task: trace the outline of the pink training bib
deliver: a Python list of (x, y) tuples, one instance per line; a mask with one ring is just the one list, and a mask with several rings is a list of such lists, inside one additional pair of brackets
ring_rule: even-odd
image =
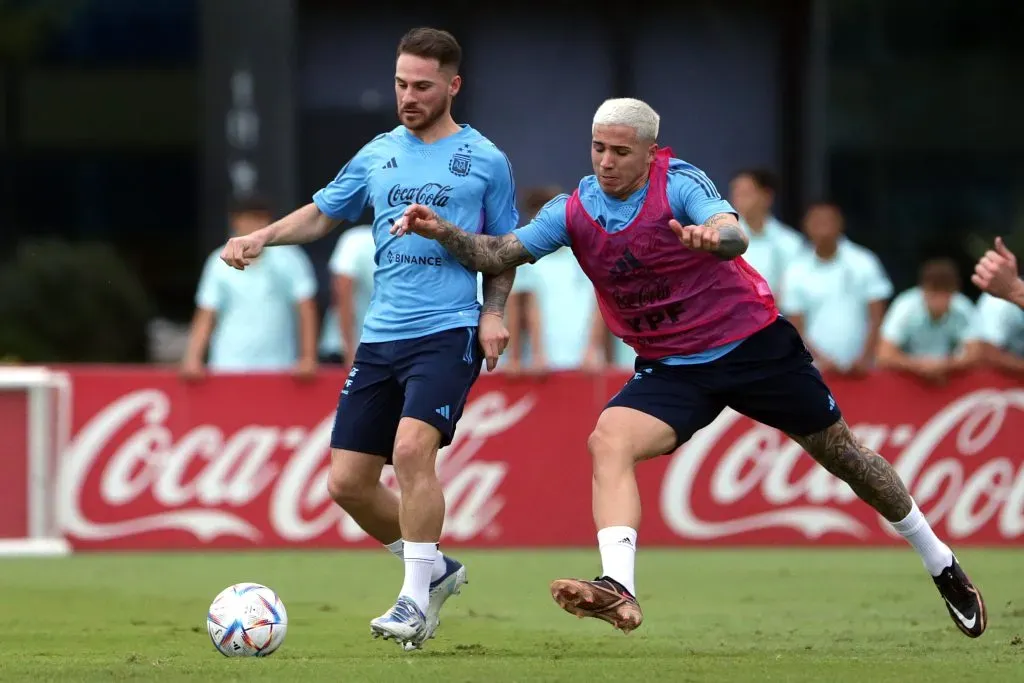
[(632, 347), (641, 358), (650, 360), (702, 352), (744, 338), (769, 325), (779, 313), (767, 282), (741, 257), (726, 262), (707, 252), (692, 250), (682, 245), (667, 223), (674, 218), (666, 191), (671, 148), (659, 149), (651, 166), (647, 196), (635, 220), (620, 232), (608, 233), (587, 212), (580, 201), (578, 187), (566, 204), (566, 223), (574, 254), (594, 286), (602, 315), (610, 330)]

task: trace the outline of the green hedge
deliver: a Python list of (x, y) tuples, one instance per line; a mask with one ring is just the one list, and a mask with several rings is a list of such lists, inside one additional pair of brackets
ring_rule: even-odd
[(153, 310), (150, 298), (134, 272), (112, 248), (104, 244), (72, 243), (54, 239), (21, 242), (12, 258), (0, 267), (0, 358), (31, 363), (82, 362), (145, 362), (147, 353), (146, 326)]

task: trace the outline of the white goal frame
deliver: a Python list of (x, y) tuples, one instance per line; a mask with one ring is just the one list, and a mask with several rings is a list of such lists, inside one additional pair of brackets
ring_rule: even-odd
[(64, 450), (70, 438), (71, 380), (67, 374), (42, 367), (0, 366), (0, 392), (25, 391), (27, 402), (27, 472), (26, 491), (28, 504), (27, 517), (28, 533), (26, 537), (0, 539), (0, 556), (63, 556), (71, 553), (71, 546), (63, 536), (58, 502), (55, 498), (57, 478)]

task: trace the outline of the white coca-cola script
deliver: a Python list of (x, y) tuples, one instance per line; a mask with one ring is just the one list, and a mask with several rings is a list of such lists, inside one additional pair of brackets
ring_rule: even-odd
[[(332, 414), (310, 429), (292, 425), (249, 425), (229, 434), (213, 424), (192, 425), (184, 434), (175, 434), (165, 425), (174, 407), (164, 391), (143, 388), (121, 396), (96, 413), (78, 431), (65, 451), (58, 483), (59, 514), (65, 531), (75, 539), (100, 541), (158, 531), (185, 531), (204, 543), (224, 535), (258, 543), (268, 532), (289, 543), (314, 539), (335, 529), (340, 540), (355, 541), (365, 538), (364, 532), (330, 500), (327, 490)], [(482, 394), (467, 405), (453, 443), (438, 454), (437, 470), (445, 492), (447, 507), (444, 537), (464, 540), (488, 533), (505, 503), (498, 492), (510, 464), (474, 459), (489, 438), (513, 426), (531, 411), (536, 401), (530, 394), (510, 405), (500, 391)], [(91, 516), (82, 508), (87, 481), (98, 479), (99, 511), (90, 506)], [(269, 501), (266, 511), (241, 513), (238, 508), (252, 505), (263, 496)], [(390, 467), (381, 477), (388, 486), (395, 486)], [(139, 514), (140, 508), (152, 513)]]
[[(707, 540), (772, 528), (788, 528), (811, 540), (832, 532), (859, 539), (878, 534), (863, 521), (870, 518), (854, 509), (863, 504), (846, 484), (817, 466), (795, 479), (793, 472), (797, 460), (806, 456), (797, 444), (772, 429), (756, 423), (738, 437), (726, 436), (742, 418), (729, 408), (675, 452), (663, 481), (660, 501), (663, 518), (673, 532), (686, 539)], [(854, 424), (850, 429), (865, 445), (886, 455), (931, 523), (952, 539), (967, 537), (993, 521), (1000, 536), (1010, 539), (1024, 534), (1024, 465), (988, 447), (1010, 420), (1020, 420), (1024, 404), (1024, 389), (982, 389), (965, 395), (945, 406), (918, 429), (914, 425)], [(729, 506), (752, 498), (762, 510), (738, 516)], [(895, 535), (890, 525), (877, 515), (874, 520), (883, 532)], [(695, 491), (696, 481), (710, 479), (709, 491)], [(971, 469), (971, 459), (985, 461)]]

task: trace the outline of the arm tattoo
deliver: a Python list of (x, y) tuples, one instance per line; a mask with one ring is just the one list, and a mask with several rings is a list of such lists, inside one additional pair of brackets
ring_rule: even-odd
[(702, 225), (717, 228), (720, 236), (720, 243), (716, 253), (722, 260), (730, 260), (743, 254), (747, 250), (748, 241), (733, 215), (725, 213), (719, 213), (712, 216)]
[(515, 277), (515, 268), (511, 268), (497, 275), (485, 275), (483, 279), (483, 302), (481, 313), (494, 313), (503, 318), (506, 302), (513, 285)]
[(469, 269), (492, 275), (497, 275), (510, 268), (533, 261), (533, 258), (516, 236), (511, 233), (500, 236), (479, 235), (467, 233), (448, 221), (438, 217), (438, 222), (445, 230), (444, 234), (437, 239), (457, 260)]
[(891, 465), (881, 456), (857, 442), (844, 420), (841, 419), (830, 427), (820, 432), (805, 437), (789, 435), (829, 472), (846, 482), (862, 500), (870, 505), (890, 522), (900, 521), (908, 515), (912, 506), (912, 499), (900, 477)]

